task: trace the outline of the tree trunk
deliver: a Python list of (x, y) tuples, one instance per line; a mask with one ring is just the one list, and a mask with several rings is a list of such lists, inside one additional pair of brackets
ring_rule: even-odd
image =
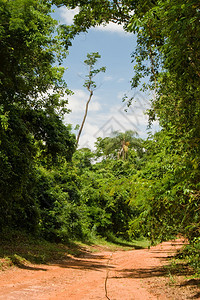
[(78, 148), (78, 145), (81, 133), (82, 133), (83, 128), (87, 115), (88, 111), (88, 107), (90, 102), (93, 95), (93, 91), (91, 89), (90, 91), (90, 95), (88, 100), (86, 104), (85, 112), (83, 120), (77, 136), (76, 144)]

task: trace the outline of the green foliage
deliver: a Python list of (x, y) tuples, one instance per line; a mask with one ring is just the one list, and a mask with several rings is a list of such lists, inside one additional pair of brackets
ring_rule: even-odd
[(127, 160), (129, 156), (134, 156), (134, 151), (137, 157), (138, 157), (142, 156), (143, 152), (143, 140), (137, 137), (137, 132), (130, 130), (124, 133), (118, 132), (113, 132), (111, 136), (110, 137), (106, 137), (102, 139), (101, 137), (97, 138), (97, 140), (95, 144), (96, 150), (96, 156), (99, 157), (103, 157), (103, 159), (117, 159), (118, 155), (118, 154), (123, 147), (123, 143), (128, 143), (128, 147)]
[(181, 254), (182, 257), (187, 259), (192, 267), (196, 270), (197, 270), (198, 274), (200, 274), (200, 238), (198, 237), (199, 238), (195, 238), (189, 243), (191, 244), (187, 245)]
[(74, 153), (73, 158), (73, 162), (75, 167), (77, 167), (79, 173), (81, 174), (89, 169), (91, 169), (92, 165), (92, 160), (94, 157), (94, 153), (88, 148), (81, 148)]
[(110, 21), (112, 21), (119, 24), (123, 24), (126, 29), (126, 25), (127, 26), (134, 9), (137, 2), (130, 0), (124, 0), (120, 1), (114, 0), (115, 1), (105, 0), (103, 2), (103, 6), (101, 0), (90, 0), (86, 1), (72, 0), (52, 0), (53, 4), (60, 6), (65, 5), (70, 8), (73, 9), (77, 7), (79, 8), (79, 12), (74, 18), (74, 24), (71, 26), (64, 26), (68, 33), (68, 38), (72, 38), (81, 32), (86, 32), (89, 28), (97, 26), (101, 24), (105, 25)]
[[(114, 137), (102, 139), (98, 138), (96, 145), (96, 151), (92, 152), (86, 148), (78, 150), (74, 155), (73, 160), (74, 165), (78, 168), (77, 170), (80, 177), (80, 181), (81, 201), (84, 208), (83, 211), (86, 212), (88, 223), (87, 222), (89, 232), (93, 235), (107, 236), (110, 234), (127, 239), (131, 238), (132, 232), (129, 236), (130, 223), (134, 217), (139, 216), (140, 212), (135, 204), (130, 205), (131, 189), (131, 177), (136, 171), (139, 166), (137, 162), (141, 160), (141, 152), (134, 151), (134, 155), (130, 155), (127, 160), (117, 159), (117, 152), (112, 152), (119, 150), (124, 137), (129, 138), (130, 144), (130, 149), (142, 149), (142, 142), (140, 138), (136, 138), (134, 132), (127, 132), (123, 134), (115, 133)], [(105, 148), (107, 152), (105, 156)]]
[(152, 139), (148, 141), (146, 145), (147, 150), (145, 154), (145, 158), (146, 162), (141, 169), (135, 176), (135, 180), (133, 184), (133, 200), (136, 199), (139, 203), (143, 204), (143, 211), (138, 221), (142, 223), (145, 230), (145, 234), (150, 236), (153, 241), (158, 238), (163, 239), (168, 239), (173, 235), (181, 234), (185, 236), (190, 240), (199, 235), (199, 191), (198, 193), (199, 172), (195, 167), (190, 153), (178, 152), (176, 147), (172, 145), (173, 138), (163, 130)]
[(0, 0), (0, 56), (2, 62), (0, 66), (0, 188), (0, 206), (2, 213), (0, 219), (0, 229), (5, 226), (22, 227), (30, 231), (37, 231), (40, 214), (38, 201), (35, 193), (37, 177), (36, 172), (37, 159), (46, 160), (47, 166), (57, 163), (61, 156), (69, 161), (75, 148), (75, 138), (70, 132), (70, 127), (64, 126), (60, 116), (67, 111), (66, 107), (67, 101), (63, 99), (64, 93), (70, 93), (62, 79), (64, 68), (55, 66), (57, 61), (59, 65), (65, 55), (65, 44), (60, 35), (55, 36), (57, 22), (50, 17), (51, 5), (49, 1), (24, 0), (8, 1)]
[[(162, 132), (149, 139), (145, 147), (146, 151), (138, 166), (138, 156), (135, 166), (137, 171), (133, 175), (131, 183), (132, 195), (132, 201), (140, 210), (140, 216), (132, 221), (130, 230), (142, 232), (150, 236), (153, 240), (157, 238), (166, 239), (178, 233), (182, 234), (192, 240), (199, 237), (200, 220), (199, 211), (199, 188), (200, 174), (199, 170), (200, 138), (200, 125), (199, 121), (200, 115), (199, 86), (200, 71), (199, 48), (199, 4), (198, 0), (178, 1), (169, 1), (163, 0), (158, 2), (144, 1), (121, 1), (105, 1), (105, 6), (101, 8), (98, 1), (86, 1), (82, 2), (76, 1), (68, 1), (68, 5), (73, 8), (79, 4), (81, 8), (75, 19), (72, 31), (76, 28), (76, 32), (85, 31), (91, 26), (111, 21), (124, 22), (125, 28), (129, 31), (137, 34), (137, 47), (132, 56), (134, 65), (135, 74), (132, 80), (132, 88), (138, 87), (145, 81), (141, 89), (149, 89), (154, 91), (154, 96), (152, 100), (152, 106), (148, 113), (150, 124), (157, 118), (162, 128)], [(102, 158), (107, 162), (117, 157), (118, 147), (119, 142), (115, 139), (108, 137), (104, 139), (98, 139), (96, 155)], [(128, 104), (131, 104), (131, 98)]]
[(94, 52), (90, 54), (90, 53), (87, 54), (87, 58), (84, 62), (84, 63), (89, 69), (89, 73), (86, 77), (84, 84), (84, 85), (89, 91), (93, 91), (96, 87), (96, 84), (94, 80), (93, 79), (95, 76), (101, 72), (105, 72), (106, 71), (106, 67), (102, 67), (98, 69), (95, 69), (94, 67), (96, 64), (99, 58), (101, 58), (101, 54), (100, 56), (98, 52)]
[[(111, 178), (109, 178), (105, 171), (101, 175), (101, 171), (99, 168), (99, 175), (95, 174), (95, 172), (88, 172), (82, 176), (81, 181), (84, 183), (86, 183), (81, 190), (82, 198), (86, 206), (87, 213), (90, 221), (90, 229), (94, 231), (102, 236), (105, 236), (105, 233), (109, 231), (119, 236), (127, 237), (127, 230), (129, 218), (131, 217), (131, 209), (129, 205), (128, 196), (127, 185), (121, 181), (117, 180), (111, 182)], [(121, 186), (119, 191), (118, 187), (119, 183)], [(113, 181), (115, 176), (112, 176)], [(122, 187), (122, 183), (124, 184)]]
[[(154, 242), (158, 239), (163, 240), (180, 234), (187, 238), (190, 243), (186, 250), (190, 264), (199, 269), (200, 204), (200, 169), (200, 121), (199, 80), (200, 76), (199, 41), (200, 28), (199, 21), (200, 8), (198, 0), (146, 1), (103, 1), (72, 1), (0, 0), (0, 185), (0, 228), (9, 227), (20, 227), (31, 232), (36, 232), (47, 239), (66, 240), (70, 238), (87, 239), (100, 235), (106, 238), (121, 238), (130, 239), (145, 236)], [(154, 94), (149, 114), (149, 124), (156, 119), (163, 129), (143, 142), (132, 130), (123, 133), (115, 132), (112, 137), (98, 138), (95, 152), (86, 148), (75, 151), (76, 146), (75, 136), (71, 134), (71, 127), (63, 124), (62, 115), (67, 112), (66, 103), (63, 96), (71, 93), (62, 79), (64, 68), (59, 66), (66, 55), (66, 51), (75, 35), (94, 26), (107, 23), (111, 21), (124, 25), (125, 30), (137, 34), (137, 46), (132, 55), (135, 73), (131, 83), (133, 88), (139, 87), (143, 90), (150, 89)], [(80, 134), (87, 114), (88, 105), (97, 85), (93, 79), (99, 72), (105, 72), (105, 66), (95, 70), (94, 66), (100, 57), (98, 52), (88, 54), (84, 63), (90, 68), (84, 85), (90, 93), (83, 122), (79, 132)], [(59, 6), (66, 5), (70, 8), (79, 7), (79, 12), (75, 17), (73, 26), (58, 25), (51, 17), (51, 4)], [(128, 107), (132, 100), (128, 99)]]
[(81, 216), (80, 203), (80, 192), (78, 189), (78, 182), (77, 175), (73, 167), (68, 163), (63, 163), (65, 164), (61, 167), (48, 170), (42, 167), (38, 168), (36, 191), (36, 196), (38, 200), (39, 204), (40, 212), (40, 224), (39, 222), (40, 231), (43, 237), (49, 240), (65, 240), (71, 238), (83, 238), (82, 228), (81, 224), (83, 216)]
[(27, 132), (27, 128), (22, 120), (22, 112), (19, 110), (12, 111), (9, 112), (10, 121), (8, 130), (0, 130), (1, 147), (0, 154), (0, 198), (0, 208), (5, 213), (1, 215), (0, 222), (0, 226), (16, 226), (17, 224), (21, 224), (21, 226), (25, 226), (32, 230), (34, 229), (38, 213), (35, 199), (32, 199), (29, 194), (34, 187), (34, 172), (33, 166), (34, 164), (33, 159), (36, 152), (36, 148), (34, 144), (33, 137)]
[(199, 158), (200, 150), (199, 146), (200, 136), (199, 120), (200, 114), (199, 90), (200, 62), (198, 55), (200, 26), (198, 21), (199, 17), (199, 3), (195, 1), (162, 1), (138, 6), (128, 27), (130, 31), (137, 32), (138, 40), (137, 48), (133, 54), (133, 61), (135, 65), (135, 75), (132, 82), (132, 87), (137, 87), (144, 78), (150, 82), (143, 87), (155, 90), (155, 95), (152, 101), (152, 109), (149, 110), (150, 122), (157, 118), (163, 129), (161, 133), (154, 136), (147, 147), (147, 162), (138, 178), (144, 185), (144, 189), (139, 191), (137, 197), (145, 196), (147, 214), (146, 218), (147, 228), (152, 239), (158, 238), (166, 239), (173, 235), (180, 233), (185, 236), (191, 241), (199, 236), (200, 222), (199, 207), (200, 203), (199, 184), (200, 179), (199, 164)]

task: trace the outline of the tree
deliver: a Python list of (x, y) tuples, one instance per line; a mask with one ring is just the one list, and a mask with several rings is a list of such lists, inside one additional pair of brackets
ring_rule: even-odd
[[(200, 103), (199, 99), (200, 67), (200, 60), (198, 55), (200, 26), (199, 21), (199, 1), (167, 1), (163, 0), (157, 3), (149, 3), (145, 8), (141, 6), (130, 23), (129, 27), (130, 31), (138, 32), (138, 46), (132, 58), (137, 62), (135, 66), (136, 73), (132, 82), (132, 87), (137, 87), (143, 77), (149, 76), (149, 83), (147, 87), (156, 91), (155, 96), (152, 100), (152, 107), (149, 112), (150, 122), (157, 117), (163, 129), (161, 135), (154, 137), (152, 147), (155, 152), (154, 160), (151, 164), (155, 170), (155, 174), (160, 174), (153, 189), (150, 212), (152, 234), (164, 236), (171, 233), (176, 229), (183, 234), (191, 241), (199, 236), (199, 213), (197, 208), (200, 203), (199, 185), (200, 175), (199, 169), (200, 143)], [(161, 161), (162, 156), (165, 166)], [(148, 59), (150, 64), (145, 63)]]
[[(55, 0), (54, 3), (58, 5), (66, 5), (71, 8), (79, 7), (79, 12), (74, 19), (74, 23), (69, 30), (72, 36), (82, 31), (86, 31), (92, 26), (96, 26), (100, 24), (105, 24), (111, 21), (124, 25), (124, 29), (137, 34), (137, 47), (133, 55), (135, 74), (132, 81), (132, 88), (138, 87), (142, 77), (150, 79), (148, 87), (155, 91), (155, 95), (160, 96), (153, 99), (152, 109), (149, 112), (150, 120), (155, 118), (155, 113), (160, 120), (162, 127), (164, 122), (169, 124), (169, 120), (181, 125), (188, 131), (189, 121), (192, 127), (197, 122), (198, 114), (192, 113), (199, 110), (199, 101), (194, 100), (198, 98), (199, 88), (200, 72), (198, 51), (199, 47), (199, 2), (196, 0), (180, 1), (169, 1), (163, 0), (158, 2), (152, 1), (133, 1), (125, 0), (121, 1), (115, 0), (114, 1), (104, 0), (102, 6), (102, 1), (70, 1)], [(199, 132), (199, 126), (195, 132)], [(176, 97), (176, 101), (172, 100)], [(185, 128), (183, 124), (187, 124)]]
[(102, 58), (101, 57), (98, 52), (94, 52), (90, 54), (87, 54), (87, 58), (84, 62), (85, 65), (89, 68), (89, 72), (87, 76), (86, 74), (85, 84), (84, 82), (84, 87), (86, 87), (89, 93), (89, 98), (86, 104), (85, 112), (83, 120), (78, 133), (77, 138), (77, 145), (78, 147), (79, 140), (84, 126), (88, 111), (89, 104), (92, 98), (94, 91), (96, 88), (97, 87), (95, 81), (93, 80), (95, 76), (101, 72), (105, 72), (106, 70), (105, 66), (98, 69), (95, 69), (94, 67), (97, 62), (98, 58)]
[[(111, 133), (113, 134), (109, 137), (101, 138), (102, 137), (97, 138), (97, 140), (95, 144), (96, 150), (96, 156), (98, 157), (102, 157), (105, 159), (118, 159), (116, 158), (128, 159), (130, 152), (135, 151), (139, 157), (142, 156), (143, 150), (143, 142), (141, 138), (139, 138), (137, 132), (130, 130), (127, 131), (123, 133), (118, 131)], [(124, 145), (127, 145), (127, 150), (126, 157), (122, 156), (119, 156), (120, 152), (124, 150)]]
[[(148, 193), (144, 192), (150, 204), (148, 211), (152, 235), (166, 237), (167, 234), (174, 233), (173, 220), (175, 220), (176, 228), (183, 234), (189, 237), (191, 241), (199, 237), (199, 205), (200, 197), (199, 188), (200, 174), (199, 170), (200, 142), (200, 103), (199, 99), (200, 67), (199, 49), (200, 45), (199, 35), (200, 31), (199, 17), (200, 11), (199, 1), (195, 0), (149, 1), (103, 1), (104, 5), (98, 1), (62, 1), (72, 7), (80, 4), (80, 11), (75, 18), (72, 33), (78, 33), (82, 30), (86, 31), (90, 27), (111, 21), (124, 24), (124, 28), (137, 35), (137, 46), (133, 54), (133, 59), (135, 74), (132, 80), (132, 88), (140, 88), (142, 80), (146, 82), (142, 88), (152, 90), (154, 95), (149, 113), (150, 123), (157, 118), (163, 129), (161, 135), (153, 137), (151, 145), (146, 154), (150, 164), (147, 163), (143, 176), (147, 176), (146, 180)], [(149, 168), (152, 168), (156, 183), (153, 188), (148, 173)], [(181, 213), (176, 215), (176, 209)], [(163, 158), (166, 164), (161, 163)], [(151, 155), (152, 151), (156, 156)]]
[(66, 42), (62, 38), (62, 34), (55, 34), (57, 22), (51, 18), (51, 1), (21, 0), (12, 1), (0, 0), (0, 55), (1, 59), (0, 72), (0, 157), (0, 206), (2, 213), (0, 219), (0, 227), (7, 226), (21, 226), (32, 231), (37, 227), (39, 216), (38, 203), (34, 195), (36, 175), (36, 160), (42, 155), (47, 157), (50, 163), (56, 162), (59, 154), (65, 156), (69, 161), (75, 148), (75, 138), (70, 132), (70, 128), (63, 125), (61, 117), (67, 111), (66, 107), (67, 101), (63, 99), (64, 93), (70, 93), (62, 78), (64, 68), (55, 65), (60, 64), (66, 53)]
[(83, 1), (75, 0), (52, 0), (53, 3), (58, 6), (62, 6), (64, 5), (69, 8), (73, 9), (77, 7), (79, 8), (79, 13), (75, 16), (74, 21), (74, 25), (72, 25), (69, 35), (73, 36), (83, 31), (87, 31), (90, 28), (102, 24), (104, 25), (109, 22), (114, 22), (120, 24), (124, 24), (125, 29), (133, 14), (133, 12), (137, 5), (139, 5), (138, 1), (126, 0), (112, 0), (114, 1), (106, 0), (89, 0)]

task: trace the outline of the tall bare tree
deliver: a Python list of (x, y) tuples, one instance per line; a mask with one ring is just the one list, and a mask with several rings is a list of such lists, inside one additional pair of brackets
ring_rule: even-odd
[(85, 81), (83, 86), (86, 87), (89, 93), (89, 97), (87, 103), (86, 102), (85, 112), (82, 123), (79, 129), (79, 131), (77, 137), (77, 145), (78, 147), (79, 140), (84, 126), (88, 111), (89, 104), (92, 98), (94, 90), (98, 87), (97, 86), (94, 80), (94, 77), (101, 72), (105, 72), (106, 71), (106, 67), (102, 67), (98, 69), (95, 69), (95, 64), (96, 64), (98, 59), (102, 57), (101, 56), (98, 52), (94, 52), (90, 54), (88, 52), (87, 57), (87, 58), (84, 62), (84, 63), (89, 69), (88, 75), (85, 76)]

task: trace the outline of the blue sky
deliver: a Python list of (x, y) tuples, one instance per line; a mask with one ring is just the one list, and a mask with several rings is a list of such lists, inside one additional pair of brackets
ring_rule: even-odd
[[(104, 137), (109, 135), (114, 131), (136, 130), (143, 139), (147, 136), (147, 126), (148, 120), (144, 113), (145, 109), (149, 108), (148, 97), (139, 91), (131, 90), (130, 85), (130, 81), (133, 74), (133, 63), (131, 63), (131, 54), (134, 50), (136, 43), (136, 37), (132, 34), (124, 33), (122, 26), (111, 23), (105, 27), (102, 26), (90, 29), (87, 33), (83, 33), (76, 37), (72, 45), (69, 49), (69, 54), (63, 65), (67, 68), (64, 76), (69, 88), (74, 92), (73, 96), (68, 97), (69, 101), (69, 108), (73, 111), (65, 117), (65, 122), (72, 124), (73, 128), (78, 124), (80, 125), (84, 116), (85, 106), (89, 96), (87, 90), (83, 87), (84, 77), (87, 73), (87, 70), (83, 63), (86, 58), (87, 53), (98, 52), (101, 56), (96, 67), (106, 66), (106, 72), (99, 75), (94, 79), (97, 83), (97, 88), (91, 101), (87, 118), (80, 140), (79, 146), (92, 148), (98, 136)], [(73, 16), (77, 11), (70, 11), (64, 7), (57, 9), (54, 15), (62, 24), (71, 24), (73, 20)], [(124, 110), (126, 105), (121, 101), (125, 93), (131, 96), (136, 96), (132, 106), (127, 113)]]

